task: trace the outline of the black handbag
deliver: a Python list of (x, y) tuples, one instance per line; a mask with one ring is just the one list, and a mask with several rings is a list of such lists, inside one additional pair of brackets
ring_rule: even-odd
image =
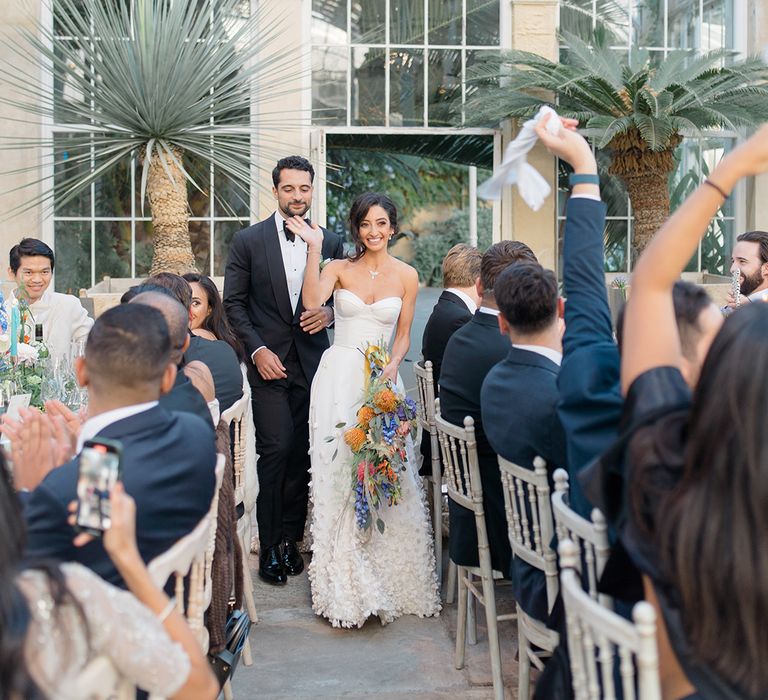
[(224, 649), (215, 654), (209, 654), (209, 660), (221, 688), (230, 677), (231, 678), (239, 662), (245, 642), (248, 637), (252, 623), (247, 612), (242, 610), (234, 610), (229, 616), (226, 626), (226, 644)]

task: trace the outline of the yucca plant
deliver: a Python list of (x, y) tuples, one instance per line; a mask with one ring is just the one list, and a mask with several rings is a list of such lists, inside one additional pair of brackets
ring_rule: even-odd
[(667, 218), (670, 210), (669, 177), (675, 166), (674, 152), (684, 136), (699, 136), (704, 129), (721, 128), (741, 130), (764, 122), (768, 114), (768, 65), (756, 57), (737, 62), (729, 51), (715, 51), (699, 55), (684, 51), (670, 52), (665, 59), (651, 57), (647, 51), (634, 50), (629, 57), (608, 48), (604, 33), (597, 30), (590, 45), (570, 32), (562, 35), (567, 48), (566, 60), (560, 64), (529, 52), (514, 51), (486, 59), (470, 75), (475, 88), (465, 112), (477, 123), (496, 124), (505, 118), (529, 118), (544, 104), (554, 104), (561, 115), (577, 118), (599, 149), (608, 148), (612, 157), (609, 171), (624, 182), (634, 211), (633, 260)]
[[(181, 273), (195, 268), (189, 235), (187, 185), (199, 188), (187, 159), (213, 166), (230, 180), (235, 196), (249, 203), (251, 102), (254, 97), (271, 100), (283, 93), (281, 85), (297, 60), (280, 46), (280, 19), (266, 19), (262, 13), (247, 14), (248, 3), (241, 0), (217, 0), (212, 6), (205, 2), (151, 0), (54, 0), (54, 29), (45, 25), (8, 37), (5, 44), (22, 57), (52, 72), (54, 81), (66, 87), (55, 97), (34, 72), (23, 73), (16, 64), (0, 66), (0, 77), (6, 84), (0, 100), (54, 123), (73, 125), (65, 153), (55, 151), (52, 140), (28, 139), (5, 147), (39, 149), (44, 153), (53, 153), (57, 170), (55, 186), (56, 205), (65, 204), (133, 153), (141, 161), (141, 202), (149, 201), (155, 237), (151, 273), (166, 271)], [(25, 206), (43, 205), (46, 214), (53, 206), (54, 182), (44, 181), (41, 193), (28, 201)], [(284, 129), (301, 121), (290, 114), (276, 115)], [(220, 205), (232, 212), (231, 202), (220, 200)], [(93, 157), (96, 167), (88, 167)], [(37, 162), (29, 170), (40, 168)]]

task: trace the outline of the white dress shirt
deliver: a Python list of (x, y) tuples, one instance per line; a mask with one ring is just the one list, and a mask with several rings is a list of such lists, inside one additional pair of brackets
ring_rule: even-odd
[(297, 236), (293, 242), (287, 240), (284, 231), (284, 218), (278, 209), (275, 213), (275, 219), (287, 284), (292, 310), (296, 311), (301, 295), (303, 280), (307, 257), (307, 246), (304, 240)]
[(494, 309), (486, 306), (480, 306), (478, 310), (482, 313), (498, 317), (500, 315), (500, 311), (498, 309)]
[(537, 345), (513, 344), (513, 347), (519, 349), (536, 353), (545, 357), (560, 366), (562, 361), (562, 353), (548, 347)]
[(467, 307), (470, 313), (474, 314), (477, 309), (477, 305), (471, 297), (461, 290), (457, 288), (446, 288), (445, 291), (449, 292), (459, 297), (464, 303)]
[(77, 443), (77, 454), (81, 451), (85, 442), (94, 438), (97, 434), (110, 425), (116, 422), (148, 410), (158, 405), (159, 401), (151, 401), (144, 403), (131, 405), (104, 412), (88, 419), (83, 425), (80, 432)]
[[(52, 356), (69, 356), (71, 348), (71, 342), (79, 340), (85, 340), (94, 322), (88, 315), (78, 298), (72, 295), (55, 292), (49, 287), (37, 301), (29, 305), (30, 312), (34, 320), (29, 322), (43, 325), (43, 341)], [(30, 336), (34, 340), (34, 324)]]

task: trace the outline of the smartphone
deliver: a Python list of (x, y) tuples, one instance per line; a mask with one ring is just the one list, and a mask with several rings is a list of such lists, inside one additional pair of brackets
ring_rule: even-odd
[(111, 525), (111, 509), (110, 498), (111, 490), (121, 477), (122, 446), (121, 442), (105, 439), (93, 439), (85, 442), (79, 458), (79, 465), (77, 487), (78, 504), (75, 529), (79, 532), (86, 532), (95, 536), (101, 536)]

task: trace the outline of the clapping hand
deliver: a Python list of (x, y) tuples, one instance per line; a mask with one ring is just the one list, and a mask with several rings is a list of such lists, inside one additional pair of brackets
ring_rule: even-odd
[(323, 238), (323, 233), (317, 224), (308, 224), (305, 220), (298, 216), (294, 216), (285, 220), (285, 225), (287, 229), (304, 240), (307, 244), (308, 248), (313, 250), (320, 251), (322, 246)]
[(24, 408), (19, 411), (20, 421), (4, 417), (2, 431), (11, 441), (11, 454), (14, 467), (14, 480), (17, 488), (32, 490), (39, 484), (52, 469), (71, 459), (75, 451), (72, 439), (63, 416), (48, 416), (33, 408)]
[(548, 149), (554, 155), (567, 162), (579, 173), (597, 173), (595, 159), (590, 146), (586, 139), (577, 132), (578, 120), (560, 117), (562, 127), (556, 135), (550, 134), (546, 127), (551, 115), (545, 115), (538, 123), (535, 129), (538, 138)]

